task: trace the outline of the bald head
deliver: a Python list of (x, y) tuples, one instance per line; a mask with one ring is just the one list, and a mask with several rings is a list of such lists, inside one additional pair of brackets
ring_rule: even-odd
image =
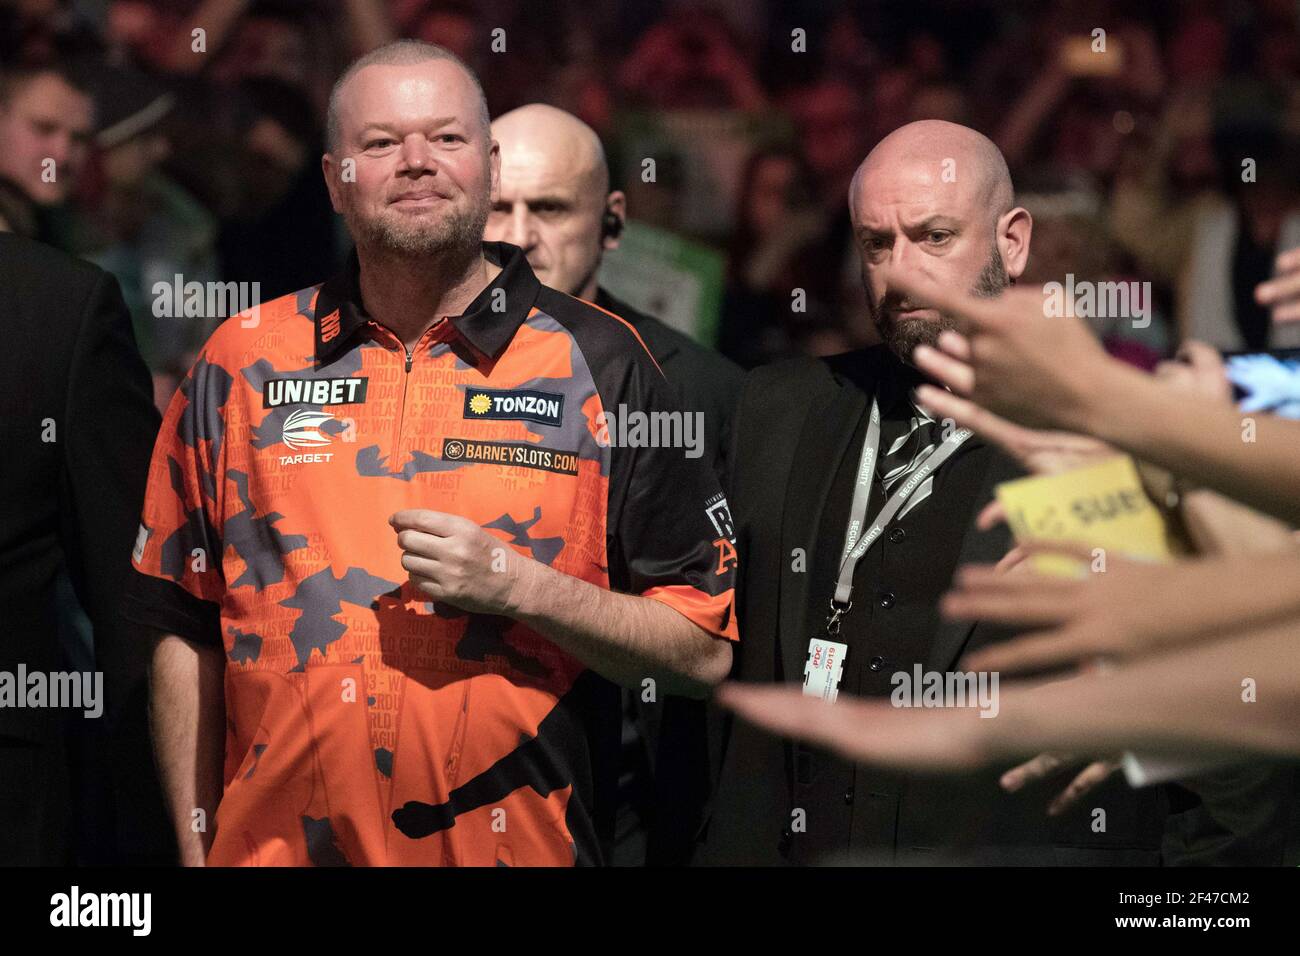
[(850, 185), (850, 210), (856, 209), (858, 193), (873, 175), (893, 174), (904, 167), (934, 185), (949, 185), (969, 194), (995, 218), (1013, 209), (1015, 198), (1010, 173), (1004, 157), (993, 141), (974, 129), (942, 120), (923, 120), (904, 125), (883, 138), (859, 166)]
[(596, 132), (574, 115), (547, 105), (531, 103), (498, 117), (490, 127), (501, 152), (501, 190), (485, 231), (488, 241), (504, 241), (521, 246), (543, 284), (587, 299), (595, 295), (595, 275), (604, 250), (618, 245), (601, 223), (608, 210), (622, 219), (623, 194), (609, 192), (609, 173), (603, 148)]
[(574, 178), (603, 201), (609, 178), (604, 150), (599, 138), (592, 128), (572, 114), (546, 104), (528, 104), (500, 116), (491, 124), (492, 136), (500, 144), (503, 168), (514, 167), (517, 175), (552, 179), (565, 176)]
[(927, 120), (907, 124), (882, 139), (856, 170), (849, 193), (850, 210), (860, 254), (871, 316), (882, 339), (906, 362), (917, 344), (932, 344), (942, 330), (953, 325), (947, 317), (909, 301), (891, 289), (890, 277), (906, 273), (983, 295), (995, 295), (1022, 273), (1027, 256), (1032, 222), (1026, 210), (1015, 207), (1014, 191), (1006, 162), (995, 144), (973, 129), (945, 121)]
[(388, 43), (354, 60), (336, 80), (330, 92), (327, 110), (326, 146), (333, 152), (341, 147), (341, 116), (349, 86), (358, 74), (370, 67), (407, 67), (441, 61), (453, 64), (462, 72), (472, 88), (476, 119), (485, 135), (488, 129), (489, 113), (484, 93), (476, 75), (462, 60), (450, 51), (438, 45), (411, 39), (403, 39)]

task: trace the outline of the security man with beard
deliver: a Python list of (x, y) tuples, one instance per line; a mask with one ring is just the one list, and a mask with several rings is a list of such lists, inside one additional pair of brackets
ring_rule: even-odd
[[(748, 376), (735, 418), (730, 489), (741, 558), (737, 606), (746, 638), (734, 674), (741, 681), (805, 683), (805, 691), (832, 701), (839, 691), (864, 696), (891, 695), (897, 673), (952, 671), (963, 654), (1006, 635), (983, 625), (942, 621), (938, 606), (958, 564), (996, 562), (1011, 546), (1005, 529), (980, 534), (973, 523), (999, 483), (1023, 473), (1008, 457), (976, 436), (934, 420), (914, 403), (911, 390), (924, 379), (908, 362), (917, 344), (934, 342), (951, 320), (902, 298), (890, 283), (894, 275), (914, 273), (991, 296), (1022, 274), (1029, 252), (1032, 217), (1016, 204), (1006, 163), (992, 142), (974, 130), (946, 122), (923, 121), (904, 126), (882, 140), (860, 166), (850, 187), (849, 204), (873, 323), (884, 344), (824, 359), (799, 359), (756, 370)], [(1050, 818), (1044, 811), (1059, 781), (1040, 780), (1012, 794), (1002, 792), (996, 773), (932, 778), (861, 768), (811, 747), (780, 740), (739, 721), (732, 726), (700, 860), (715, 864), (803, 864), (835, 859), (874, 863), (1157, 864), (1165, 806), (1157, 791), (1132, 792), (1113, 777), (1065, 814)], [(1093, 828), (1092, 807), (1106, 808), (1106, 827)]]

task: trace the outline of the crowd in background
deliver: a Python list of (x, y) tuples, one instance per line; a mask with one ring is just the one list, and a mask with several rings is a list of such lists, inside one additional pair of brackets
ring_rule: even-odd
[[(726, 253), (726, 286), (714, 345), (746, 367), (796, 353), (830, 354), (871, 340), (844, 196), (852, 171), (883, 134), (913, 119), (940, 118), (970, 125), (990, 135), (1008, 159), (1021, 202), (1035, 216), (1034, 251), (1024, 282), (1134, 280), (1150, 283), (1149, 323), (1112, 318), (1097, 329), (1110, 352), (1147, 369), (1191, 336), (1229, 351), (1292, 344), (1253, 298), (1253, 287), (1271, 274), (1276, 251), (1299, 243), (1300, 30), (1291, 0), (1144, 2), (868, 2), (652, 0), (528, 3), (518, 0), (0, 0), (0, 224), (90, 258), (118, 276), (135, 317), (137, 336), (164, 400), (216, 318), (157, 319), (150, 291), (158, 281), (257, 281), (263, 301), (317, 283), (336, 270), (348, 245), (319, 173), (328, 86), (348, 60), (399, 35), (437, 42), (464, 58), (481, 77), (493, 116), (528, 102), (547, 102), (575, 113), (601, 133), (618, 186), (628, 192), (629, 217)], [(657, 150), (654, 182), (643, 182), (638, 147), (648, 124), (689, 132)], [(53, 183), (40, 162), (53, 158)]]

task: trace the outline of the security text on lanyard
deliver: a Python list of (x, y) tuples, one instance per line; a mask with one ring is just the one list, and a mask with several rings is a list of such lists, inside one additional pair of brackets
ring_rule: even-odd
[(838, 635), (840, 618), (851, 608), (852, 580), (856, 566), (922, 482), (936, 471), (973, 433), (965, 428), (956, 430), (928, 455), (886, 502), (865, 534), (861, 534), (867, 515), (880, 441), (880, 419), (878, 401), (873, 397), (868, 428), (862, 452), (852, 499), (844, 549), (827, 625), (827, 634)]

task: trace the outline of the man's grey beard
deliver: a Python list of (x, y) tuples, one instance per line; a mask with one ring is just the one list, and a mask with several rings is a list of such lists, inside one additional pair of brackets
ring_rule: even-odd
[[(867, 298), (872, 320), (884, 343), (904, 362), (910, 364), (913, 351), (922, 343), (936, 349), (939, 336), (944, 331), (957, 330), (958, 326), (954, 319), (942, 313), (934, 320), (920, 318), (890, 321), (885, 310), (875, 303), (868, 287)], [(986, 298), (997, 297), (1010, 283), (996, 243), (993, 243), (988, 261), (982, 269), (970, 291), (975, 296)]]
[(344, 216), (356, 244), (361, 247), (405, 257), (422, 258), (452, 254), (478, 254), (489, 213), (489, 200), (484, 196), (482, 201), (464, 210), (455, 210), (431, 224), (414, 216), (408, 221), (402, 221), (396, 215), (362, 219), (353, 215)]

